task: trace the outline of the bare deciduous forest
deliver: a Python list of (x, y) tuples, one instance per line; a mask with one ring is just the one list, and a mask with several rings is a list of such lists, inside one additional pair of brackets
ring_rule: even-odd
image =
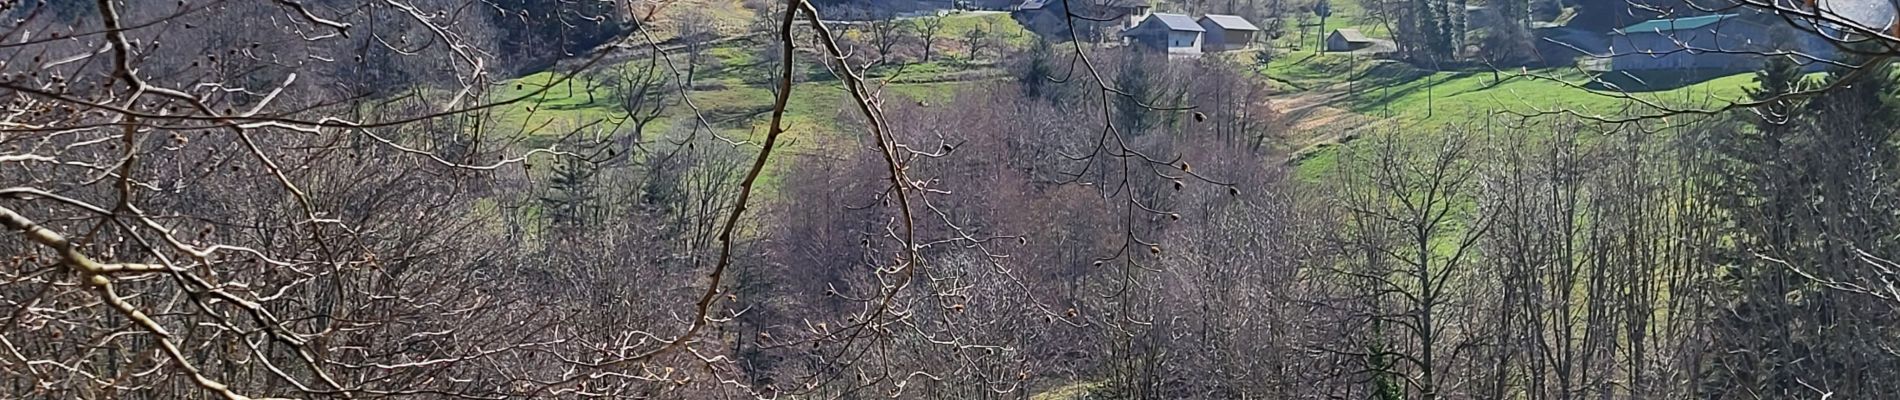
[(835, 0), (0, 0), (0, 399), (1584, 399), (1879, 399), (1900, 394), (1900, 72), (1900, 19), (1886, 0), (1800, 2), (1547, 0), (909, 1)]

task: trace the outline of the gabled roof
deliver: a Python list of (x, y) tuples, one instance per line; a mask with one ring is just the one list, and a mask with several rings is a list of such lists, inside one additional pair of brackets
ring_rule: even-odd
[(1738, 17), (1738, 14), (1719, 14), (1705, 16), (1650, 20), (1635, 24), (1624, 28), (1618, 29), (1616, 33), (1625, 34), (1670, 32), (1675, 31), (1699, 29), (1724, 21)]
[(1199, 32), (1207, 31), (1202, 27), (1192, 18), (1184, 14), (1154, 13), (1148, 19), (1160, 22), (1163, 26), (1172, 31)]
[(1357, 29), (1349, 28), (1342, 28), (1334, 30), (1333, 34), (1338, 35), (1344, 40), (1349, 43), (1369, 43), (1373, 41)]
[(1261, 29), (1256, 26), (1242, 17), (1232, 15), (1210, 14), (1202, 16), (1201, 20), (1212, 22), (1214, 25), (1226, 30), (1257, 31)]

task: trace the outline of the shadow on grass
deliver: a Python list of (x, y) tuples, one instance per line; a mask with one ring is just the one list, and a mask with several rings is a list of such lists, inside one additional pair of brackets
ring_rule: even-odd
[[(1418, 68), (1402, 63), (1393, 62), (1381, 64), (1367, 70), (1356, 82), (1371, 88), (1354, 94), (1352, 102), (1358, 110), (1380, 109), (1390, 106), (1395, 102), (1435, 88), (1445, 83), (1470, 77), (1480, 72), (1462, 71), (1439, 77), (1432, 77), (1434, 72)], [(1451, 93), (1435, 94), (1435, 97), (1447, 97), (1464, 93), (1464, 91)]]
[(772, 110), (771, 105), (719, 107), (706, 109), (703, 115), (707, 122), (719, 127), (732, 128), (747, 126)]
[(1644, 92), (1670, 90), (1694, 85), (1733, 74), (1738, 71), (1715, 69), (1671, 69), (1669, 70), (1617, 71), (1606, 72), (1589, 81), (1584, 87), (1594, 90), (1633, 92)]

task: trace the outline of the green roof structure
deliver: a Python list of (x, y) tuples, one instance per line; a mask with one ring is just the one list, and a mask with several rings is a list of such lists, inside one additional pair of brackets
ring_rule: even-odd
[(1737, 14), (1719, 14), (1703, 16), (1679, 18), (1650, 20), (1635, 24), (1624, 28), (1618, 29), (1616, 33), (1626, 34), (1645, 33), (1656, 33), (1698, 29), (1737, 17)]

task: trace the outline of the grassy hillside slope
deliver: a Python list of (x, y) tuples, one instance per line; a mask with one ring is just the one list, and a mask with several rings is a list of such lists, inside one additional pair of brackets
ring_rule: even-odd
[[(1282, 90), (1282, 99), (1303, 95), (1324, 94), (1329, 106), (1371, 122), (1363, 124), (1323, 124), (1289, 133), (1293, 142), (1305, 144), (1292, 150), (1302, 176), (1312, 178), (1332, 169), (1332, 153), (1337, 146), (1370, 131), (1396, 129), (1412, 135), (1429, 135), (1456, 126), (1533, 118), (1566, 116), (1609, 119), (1661, 114), (1652, 104), (1676, 108), (1712, 108), (1741, 99), (1754, 84), (1749, 73), (1730, 75), (1673, 88), (1624, 92), (1590, 89), (1591, 77), (1571, 69), (1539, 69), (1507, 71), (1426, 71), (1398, 62), (1332, 54), (1318, 54), (1277, 62), (1260, 71)], [(1529, 135), (1548, 134), (1533, 129), (1522, 132)]]
[[(773, 73), (759, 58), (764, 49), (752, 39), (722, 40), (704, 52), (705, 59), (696, 67), (694, 85), (684, 95), (697, 110), (680, 101), (678, 94), (669, 94), (667, 101), (676, 102), (647, 127), (642, 135), (650, 141), (703, 117), (719, 134), (736, 141), (762, 141), (774, 97), (765, 79)], [(523, 144), (538, 147), (552, 145), (574, 132), (629, 127), (616, 93), (606, 84), (620, 68), (641, 68), (648, 59), (639, 55), (570, 76), (568, 72), (544, 71), (501, 82), (493, 94), (495, 99), (530, 98), (497, 110), (497, 118), (502, 130), (532, 132), (532, 139)], [(932, 61), (878, 66), (867, 73), (874, 83), (883, 85), (884, 97), (901, 96), (908, 99), (936, 100), (949, 98), (958, 86), (1002, 77), (992, 49), (983, 57), (972, 61), (960, 40), (969, 29), (993, 29), (1006, 46), (1021, 46), (1033, 38), (1005, 14), (985, 13), (980, 14), (958, 13), (947, 16), (936, 46), (937, 56)], [(834, 76), (815, 64), (816, 54), (800, 54), (798, 81), (794, 86), (785, 115), (788, 131), (785, 141), (762, 180), (762, 189), (769, 193), (775, 190), (778, 173), (802, 155), (834, 153), (855, 139), (840, 130), (839, 122), (849, 117), (849, 96)], [(720, 16), (721, 25), (736, 22), (741, 11), (736, 1), (698, 0), (675, 7), (697, 4), (711, 8), (708, 12)], [(685, 54), (671, 54), (677, 68), (685, 68)], [(742, 32), (720, 30), (728, 38)], [(744, 152), (758, 151), (756, 146), (742, 146)], [(678, 8), (664, 15), (677, 15)]]

